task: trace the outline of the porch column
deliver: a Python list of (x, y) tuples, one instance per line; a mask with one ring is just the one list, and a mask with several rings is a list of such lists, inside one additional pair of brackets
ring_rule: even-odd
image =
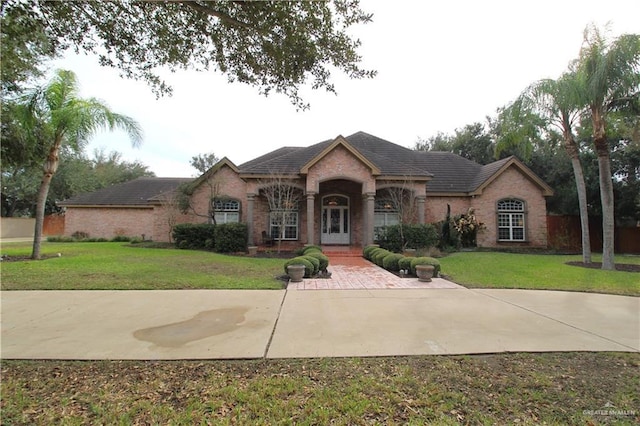
[(315, 208), (315, 193), (311, 192), (307, 192), (306, 198), (307, 202), (307, 244), (314, 245), (314, 226), (315, 220), (314, 216)]
[(364, 246), (368, 245), (373, 244), (374, 228), (374, 215), (375, 197), (375, 193), (366, 193), (365, 196), (366, 201), (365, 204), (364, 227)]
[(417, 202), (418, 214), (418, 223), (420, 224), (424, 224), (425, 222), (425, 205), (426, 197), (424, 196), (419, 196), (417, 197), (416, 198)]
[(248, 246), (255, 246), (254, 237), (254, 209), (255, 193), (247, 193), (247, 216), (248, 238)]

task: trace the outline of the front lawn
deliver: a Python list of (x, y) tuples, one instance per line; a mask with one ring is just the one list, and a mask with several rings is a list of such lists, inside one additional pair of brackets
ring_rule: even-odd
[[(640, 296), (640, 272), (606, 271), (567, 265), (566, 262), (582, 260), (581, 256), (501, 253), (497, 252), (458, 252), (439, 259), (444, 274), (457, 283), (472, 288), (499, 288), (578, 291)], [(640, 264), (640, 256), (626, 256), (616, 255), (616, 263)], [(593, 261), (600, 261), (599, 256), (593, 256)]]
[[(43, 243), (42, 253), (46, 260), (2, 261), (2, 290), (70, 290), (85, 289), (89, 290), (140, 289), (282, 289), (284, 283), (276, 278), (283, 274), (282, 259), (269, 259), (222, 255), (209, 252), (172, 249), (155, 249), (130, 246), (126, 243)], [(3, 245), (2, 254), (11, 257), (30, 255), (31, 246), (27, 243), (12, 243)]]

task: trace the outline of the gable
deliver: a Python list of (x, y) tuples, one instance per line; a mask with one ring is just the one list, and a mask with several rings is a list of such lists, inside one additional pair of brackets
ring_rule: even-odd
[(380, 169), (365, 156), (357, 150), (342, 136), (338, 136), (331, 144), (301, 167), (300, 172), (302, 174), (308, 174), (309, 170), (315, 165), (320, 162), (332, 162), (340, 167), (344, 166), (344, 161), (339, 161), (346, 159), (343, 154), (340, 160), (336, 160), (336, 152), (341, 151), (340, 148), (350, 154), (350, 158), (354, 158), (368, 169), (372, 175), (380, 175), (381, 173)]
[(548, 185), (531, 170), (515, 157), (511, 156), (502, 160), (483, 166), (473, 182), (470, 195), (480, 195), (490, 185), (497, 179), (503, 175), (509, 170), (516, 171), (540, 190), (543, 196), (553, 196), (553, 189)]

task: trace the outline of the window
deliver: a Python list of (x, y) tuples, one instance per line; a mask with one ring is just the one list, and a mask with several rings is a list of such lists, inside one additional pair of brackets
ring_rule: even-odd
[(230, 199), (218, 199), (213, 201), (215, 224), (236, 223), (240, 221), (240, 202), (236, 200)]
[(524, 202), (516, 199), (505, 199), (498, 201), (497, 205), (498, 223), (498, 241), (525, 241), (525, 223)]
[(399, 217), (399, 213), (393, 202), (387, 199), (380, 199), (375, 201), (374, 212), (374, 240), (378, 241), (382, 237), (387, 226), (396, 225), (400, 223)]
[(298, 240), (298, 211), (284, 210), (276, 210), (270, 212), (270, 234), (273, 239), (278, 240)]

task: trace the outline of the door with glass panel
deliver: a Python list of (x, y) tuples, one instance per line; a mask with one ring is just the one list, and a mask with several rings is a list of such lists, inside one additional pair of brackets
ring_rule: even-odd
[(349, 198), (338, 195), (324, 196), (322, 201), (321, 226), (321, 244), (350, 244), (350, 231)]

